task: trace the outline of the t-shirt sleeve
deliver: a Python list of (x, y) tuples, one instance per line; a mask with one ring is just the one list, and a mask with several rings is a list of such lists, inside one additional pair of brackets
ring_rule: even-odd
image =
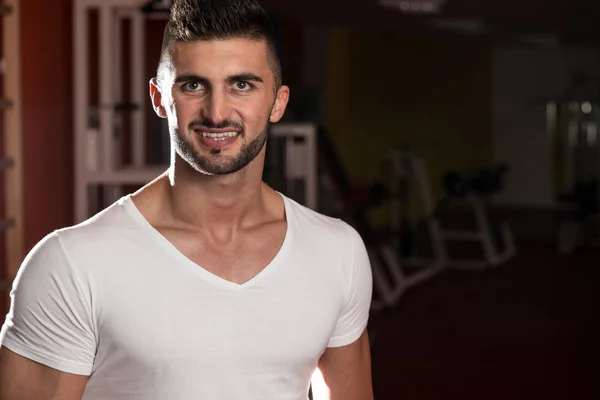
[(44, 239), (27, 255), (15, 279), (11, 293), (11, 306), (0, 334), (0, 345), (24, 357), (63, 372), (87, 376), (91, 375), (96, 349), (96, 343), (92, 320), (90, 297), (72, 267), (56, 233), (52, 233)]
[(371, 267), (367, 251), (364, 242), (355, 229), (348, 226), (350, 231), (352, 255), (351, 260), (351, 265), (349, 269), (349, 284), (347, 292), (345, 305), (339, 317), (332, 336), (327, 347), (339, 347), (348, 345), (356, 341), (362, 334), (367, 326), (372, 298), (373, 285)]

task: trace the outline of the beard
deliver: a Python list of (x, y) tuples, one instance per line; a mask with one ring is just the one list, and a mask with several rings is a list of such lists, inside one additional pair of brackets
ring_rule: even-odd
[[(239, 123), (227, 120), (217, 124), (204, 120), (198, 120), (190, 123), (188, 127), (188, 132), (187, 136), (182, 136), (178, 127), (175, 127), (171, 135), (175, 152), (181, 156), (189, 165), (199, 172), (209, 175), (225, 175), (234, 173), (242, 169), (251, 162), (258, 156), (265, 145), (267, 140), (270, 123), (268, 119), (264, 126), (255, 139), (248, 143), (245, 128)], [(209, 150), (209, 155), (202, 155), (195, 147), (193, 141), (190, 136), (198, 134), (194, 132), (194, 127), (202, 127), (216, 129), (232, 128), (239, 131), (239, 139), (242, 143), (238, 154), (230, 156), (223, 155), (221, 148), (213, 148)]]

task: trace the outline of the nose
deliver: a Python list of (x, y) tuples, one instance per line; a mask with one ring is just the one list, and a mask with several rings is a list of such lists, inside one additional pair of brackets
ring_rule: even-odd
[(226, 94), (215, 90), (216, 91), (211, 91), (209, 95), (205, 97), (205, 102), (201, 111), (202, 117), (214, 123), (214, 124), (218, 124), (226, 120), (230, 117), (231, 112), (231, 108), (228, 101)]

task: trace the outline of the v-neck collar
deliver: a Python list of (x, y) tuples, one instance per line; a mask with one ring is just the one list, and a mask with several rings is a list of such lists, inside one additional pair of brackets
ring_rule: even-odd
[(212, 273), (190, 259), (186, 256), (153, 226), (148, 221), (139, 210), (131, 198), (131, 195), (124, 196), (121, 201), (123, 206), (126, 211), (144, 230), (151, 238), (154, 242), (167, 252), (176, 262), (211, 284), (227, 289), (240, 290), (254, 285), (261, 280), (272, 273), (281, 263), (289, 253), (291, 244), (293, 231), (290, 200), (282, 194), (278, 193), (282, 198), (284, 202), (286, 221), (286, 231), (283, 243), (274, 258), (257, 274), (249, 280), (241, 284), (233, 282)]

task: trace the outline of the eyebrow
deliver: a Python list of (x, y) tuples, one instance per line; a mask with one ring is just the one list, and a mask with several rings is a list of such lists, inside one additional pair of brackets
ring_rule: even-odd
[(241, 81), (250, 81), (263, 83), (263, 79), (256, 75), (251, 73), (241, 73), (228, 77), (227, 80), (229, 83)]
[(209, 83), (207, 79), (203, 77), (193, 74), (181, 74), (183, 75), (178, 75), (174, 80), (174, 84), (186, 83), (193, 82), (198, 82), (204, 84), (202, 85), (206, 85)]
[[(208, 87), (210, 83), (207, 78), (198, 75), (192, 74), (183, 74), (178, 76), (174, 79), (174, 83), (177, 84), (193, 82), (198, 82)], [(225, 79), (227, 83), (231, 83), (241, 81), (257, 82), (264, 83), (263, 79), (252, 73), (245, 73), (241, 73), (229, 76)]]

